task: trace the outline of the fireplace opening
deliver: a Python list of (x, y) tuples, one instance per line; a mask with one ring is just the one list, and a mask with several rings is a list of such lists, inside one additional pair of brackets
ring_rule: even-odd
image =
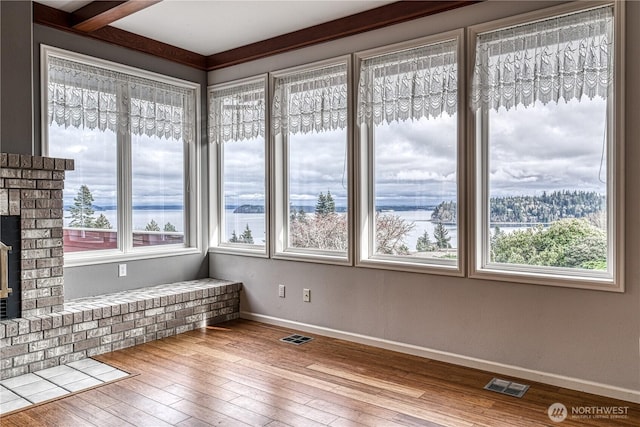
[(16, 215), (0, 216), (0, 279), (0, 320), (12, 319), (21, 317), (21, 237), (20, 216)]

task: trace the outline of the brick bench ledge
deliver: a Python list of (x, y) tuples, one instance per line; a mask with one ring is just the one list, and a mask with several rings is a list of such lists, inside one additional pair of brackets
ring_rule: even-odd
[(237, 318), (239, 314), (239, 295), (242, 283), (208, 278), (153, 286), (92, 297), (74, 299), (65, 302), (63, 311), (43, 315), (0, 321), (0, 345), (2, 352), (0, 380), (90, 357), (177, 334), (216, 323)]

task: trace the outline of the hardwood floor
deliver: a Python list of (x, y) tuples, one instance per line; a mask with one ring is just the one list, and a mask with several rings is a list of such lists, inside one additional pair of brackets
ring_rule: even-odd
[[(245, 320), (239, 320), (99, 356), (99, 360), (138, 375), (2, 417), (0, 423), (1, 427), (48, 426), (253, 426), (425, 426), (539, 426), (543, 425), (580, 426), (640, 426), (640, 405), (521, 380), (532, 386), (521, 400), (482, 389), (494, 374), (315, 335), (313, 341), (298, 347), (278, 340), (296, 331)], [(628, 407), (626, 419), (571, 419), (571, 407), (614, 407)], [(547, 415), (548, 406), (556, 402), (562, 403), (569, 409), (569, 417), (562, 423), (553, 423)]]

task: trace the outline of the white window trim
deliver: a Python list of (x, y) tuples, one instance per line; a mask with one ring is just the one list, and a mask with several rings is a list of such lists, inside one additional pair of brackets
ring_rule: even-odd
[[(49, 155), (49, 141), (47, 105), (48, 95), (48, 59), (50, 55), (93, 66), (101, 67), (135, 76), (194, 90), (195, 94), (195, 116), (194, 142), (186, 145), (184, 160), (185, 197), (184, 204), (185, 226), (185, 243), (177, 245), (164, 245), (136, 248), (132, 244), (132, 233), (130, 217), (131, 187), (131, 172), (128, 166), (118, 171), (118, 249), (65, 253), (65, 267), (100, 264), (123, 261), (147, 259), (181, 255), (202, 254), (201, 219), (201, 200), (200, 181), (201, 171), (200, 150), (201, 98), (200, 85), (192, 82), (93, 57), (42, 44), (40, 49), (41, 93), (40, 91), (41, 109), (42, 154)], [(117, 162), (121, 165), (130, 165), (130, 135), (126, 135), (124, 143), (128, 149), (123, 150), (122, 144), (118, 144)]]
[[(613, 116), (608, 127), (608, 189), (607, 193), (608, 225), (608, 234), (612, 243), (609, 248), (610, 271), (605, 274), (590, 272), (578, 272), (573, 269), (550, 268), (489, 263), (484, 260), (488, 240), (485, 235), (486, 211), (483, 207), (483, 199), (487, 199), (486, 192), (488, 185), (486, 175), (482, 169), (486, 163), (487, 150), (485, 146), (488, 141), (486, 126), (477, 126), (479, 120), (487, 120), (480, 109), (477, 115), (469, 112), (467, 121), (468, 137), (469, 193), (471, 220), (469, 224), (468, 242), (470, 250), (468, 265), (470, 278), (606, 291), (624, 292), (624, 197), (625, 193), (624, 170), (624, 31), (625, 24), (624, 2), (602, 1), (604, 2), (574, 2), (469, 27), (467, 34), (467, 64), (473, 64), (475, 60), (475, 44), (477, 35), (484, 32), (531, 22), (581, 10), (591, 9), (608, 4), (614, 4), (614, 100), (609, 100)], [(473, 69), (467, 71), (467, 81), (471, 81)]]
[[(269, 176), (270, 152), (269, 148), (270, 102), (265, 102), (265, 134), (264, 140), (265, 158), (265, 245), (234, 244), (221, 241), (223, 235), (225, 202), (223, 196), (223, 158), (224, 142), (216, 143), (210, 141), (209, 162), (212, 168), (209, 183), (210, 192), (216, 196), (209, 198), (210, 220), (210, 243), (209, 252), (267, 258), (269, 257), (270, 239), (271, 234), (269, 231), (270, 217)], [(208, 86), (208, 100), (213, 90), (229, 88), (262, 81), (265, 89), (265, 101), (269, 99), (268, 92), (268, 74), (261, 75)]]
[(383, 255), (375, 254), (373, 238), (374, 225), (371, 219), (375, 217), (374, 200), (374, 159), (370, 149), (373, 136), (366, 125), (356, 124), (356, 155), (358, 166), (357, 174), (358, 196), (356, 200), (358, 241), (356, 245), (356, 265), (362, 267), (463, 277), (465, 273), (466, 259), (466, 212), (465, 193), (466, 176), (465, 167), (466, 139), (465, 128), (466, 98), (464, 40), (464, 28), (443, 33), (355, 53), (354, 58), (355, 76), (359, 76), (362, 61), (372, 57), (441, 42), (453, 40), (457, 40), (458, 60), (457, 168), (457, 196), (458, 258), (456, 263), (446, 260), (441, 261), (425, 258)]
[(347, 68), (347, 85), (348, 107), (346, 136), (347, 152), (347, 175), (348, 179), (347, 194), (347, 212), (348, 246), (346, 254), (320, 250), (287, 247), (288, 237), (288, 160), (286, 154), (286, 140), (282, 134), (276, 136), (272, 134), (270, 122), (268, 130), (269, 136), (273, 149), (271, 155), (271, 205), (274, 209), (270, 223), (270, 230), (272, 234), (271, 245), (271, 258), (276, 259), (353, 266), (354, 238), (353, 226), (354, 188), (352, 167), (353, 161), (353, 131), (350, 127), (354, 124), (352, 62), (350, 54), (280, 70), (269, 73), (269, 103), (273, 102), (275, 80), (280, 77), (332, 66), (333, 65), (345, 64)]

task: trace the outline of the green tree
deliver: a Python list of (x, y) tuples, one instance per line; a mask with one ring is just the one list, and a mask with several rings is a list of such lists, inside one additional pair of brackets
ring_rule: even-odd
[(93, 216), (95, 212), (93, 205), (93, 196), (87, 185), (81, 185), (75, 198), (74, 199), (74, 204), (69, 208), (71, 220), (69, 224), (70, 227), (87, 228), (93, 228), (94, 226), (95, 220)]
[(335, 208), (335, 202), (330, 192), (330, 191), (327, 192), (326, 201), (326, 213), (335, 213), (336, 209)]
[(175, 226), (169, 222), (167, 222), (164, 226), (164, 232), (176, 232), (177, 230)]
[(232, 234), (230, 239), (229, 240), (230, 243), (235, 243), (254, 244), (254, 241), (251, 230), (248, 224), (247, 223), (245, 230), (239, 237), (234, 229), (232, 232)]
[(321, 192), (318, 197), (316, 205), (315, 210), (316, 215), (325, 215), (327, 212), (327, 199), (325, 195)]
[(315, 210), (316, 215), (326, 215), (335, 213), (335, 202), (329, 190), (326, 195), (321, 192), (318, 197), (316, 205)]
[(450, 243), (451, 238), (449, 235), (448, 231), (442, 223), (439, 221), (434, 229), (434, 237), (437, 248), (442, 249), (446, 249), (452, 247)]
[(559, 267), (594, 269), (605, 270), (607, 265), (607, 245), (606, 232), (590, 224), (587, 219), (566, 219), (553, 222), (547, 229), (539, 226), (507, 233), (500, 234), (492, 244), (492, 262)]
[(113, 228), (109, 221), (104, 214), (100, 214), (98, 218), (96, 220), (94, 224), (94, 228), (103, 229), (109, 229)]
[(250, 229), (248, 224), (247, 224), (245, 229), (241, 236), (240, 237), (240, 241), (243, 243), (250, 244), (254, 244), (254, 238), (253, 240), (251, 229)]
[(146, 226), (145, 229), (145, 231), (161, 231), (159, 226), (153, 218)]
[(425, 230), (422, 236), (418, 237), (416, 245), (416, 251), (421, 252), (425, 252), (434, 251), (435, 249), (435, 245), (431, 242), (430, 237), (427, 231)]

